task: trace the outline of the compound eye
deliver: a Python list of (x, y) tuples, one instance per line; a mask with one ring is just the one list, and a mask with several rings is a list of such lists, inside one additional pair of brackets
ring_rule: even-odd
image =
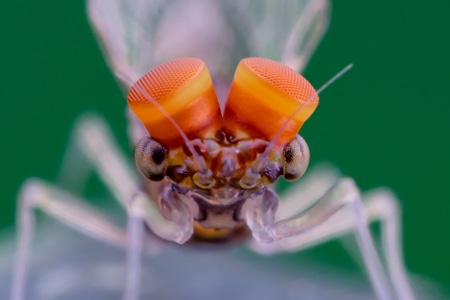
[(292, 141), (285, 145), (283, 152), (283, 164), (284, 178), (291, 181), (300, 178), (304, 174), (308, 166), (310, 158), (310, 154), (308, 146), (305, 141), (301, 136), (297, 135)]
[(315, 90), (305, 78), (290, 68), (278, 62), (263, 58), (253, 57), (242, 59), (236, 70), (225, 107), (224, 118), (227, 127), (234, 130), (241, 129), (248, 132), (254, 136), (268, 140), (272, 140), (284, 126), (284, 130), (275, 142), (279, 145), (283, 145), (294, 139), (304, 122), (311, 116), (318, 104), (319, 99)]
[(137, 145), (135, 153), (135, 158), (137, 166), (141, 173), (147, 178), (153, 181), (159, 181), (163, 179), (168, 165), (168, 151), (167, 147), (156, 141), (152, 139), (148, 136), (146, 136), (141, 139)]
[[(180, 134), (180, 130), (191, 139), (198, 137), (212, 128), (221, 118), (219, 104), (208, 68), (202, 60), (194, 58), (180, 58), (165, 63), (151, 70), (136, 82), (132, 87), (127, 98), (131, 109), (144, 125), (152, 138), (162, 142), (169, 148), (182, 146), (185, 142)], [(177, 124), (179, 128), (175, 127), (173, 123)]]

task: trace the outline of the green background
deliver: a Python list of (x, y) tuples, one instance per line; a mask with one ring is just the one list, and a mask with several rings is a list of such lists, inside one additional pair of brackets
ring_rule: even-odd
[[(450, 115), (450, 4), (448, 0), (424, 1), (341, 1), (333, 3), (330, 28), (304, 74), (317, 87), (348, 63), (354, 63), (354, 69), (321, 94), (321, 105), (302, 131), (310, 146), (313, 162), (332, 161), (347, 175), (354, 177), (363, 190), (381, 186), (391, 187), (401, 200), (403, 209), (404, 243), (407, 265), (411, 271), (433, 279), (445, 287), (450, 286), (450, 175), (449, 143)], [(0, 7), (0, 102), (0, 185), (2, 192), (0, 215), (0, 226), (7, 229), (13, 226), (16, 193), (26, 178), (32, 176), (52, 180), (56, 178), (71, 127), (74, 121), (82, 112), (95, 111), (107, 118), (125, 150), (127, 145), (124, 112), (125, 102), (99, 51), (86, 19), (83, 1), (3, 1)], [(343, 256), (336, 242), (314, 250), (317, 255), (338, 264)]]

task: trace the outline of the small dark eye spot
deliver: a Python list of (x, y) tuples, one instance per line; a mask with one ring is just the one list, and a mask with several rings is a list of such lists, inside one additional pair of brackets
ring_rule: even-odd
[(164, 178), (166, 170), (168, 166), (168, 148), (159, 142), (152, 139), (148, 136), (144, 136), (138, 143), (136, 146), (135, 157), (136, 163), (139, 170), (145, 177), (151, 180), (156, 181), (162, 180)]
[(292, 162), (294, 158), (294, 154), (292, 148), (288, 146), (287, 146), (284, 152), (284, 156), (285, 160), (286, 163), (290, 163)]
[(166, 154), (167, 150), (162, 147), (156, 147), (152, 149), (151, 156), (152, 159), (155, 164), (159, 165), (165, 161), (167, 153)]
[(309, 161), (309, 150), (307, 144), (301, 136), (297, 135), (293, 140), (286, 144), (283, 150), (283, 170), (284, 176), (286, 180), (294, 180), (302, 176), (305, 172), (307, 168)]

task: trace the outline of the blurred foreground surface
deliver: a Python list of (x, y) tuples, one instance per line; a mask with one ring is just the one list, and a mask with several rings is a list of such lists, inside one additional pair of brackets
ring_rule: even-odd
[[(325, 262), (309, 261), (300, 257), (295, 264), (280, 263), (279, 257), (265, 257), (257, 256), (240, 247), (221, 250), (199, 249), (187, 246), (182, 247), (170, 246), (162, 248), (160, 254), (153, 256), (145, 255), (142, 279), (141, 299), (219, 299), (265, 300), (282, 299), (290, 300), (297, 299), (375, 299), (372, 290), (363, 274), (344, 273)], [(73, 299), (121, 299), (124, 279), (125, 251), (84, 236), (53, 221), (48, 221), (45, 226), (41, 226), (36, 236), (29, 279), (27, 286), (26, 299), (32, 300)], [(14, 246), (12, 235), (4, 235), (0, 240), (0, 294), (2, 299), (9, 297)], [(413, 286), (417, 293), (417, 299), (448, 299), (441, 295), (436, 287), (417, 278), (412, 278)]]

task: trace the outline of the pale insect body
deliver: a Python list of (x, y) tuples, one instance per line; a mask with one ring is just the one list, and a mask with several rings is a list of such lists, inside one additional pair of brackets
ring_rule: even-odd
[[(143, 224), (162, 239), (179, 243), (195, 240), (210, 241), (226, 241), (251, 234), (256, 242), (249, 241), (249, 246), (260, 254), (299, 250), (354, 230), (370, 280), (378, 299), (414, 299), (404, 269), (399, 244), (399, 229), (396, 200), (391, 194), (374, 192), (364, 203), (354, 182), (348, 178), (337, 180), (336, 185), (324, 184), (329, 190), (309, 192), (300, 200), (301, 191), (293, 190), (282, 203), (270, 186), (281, 176), (292, 181), (302, 176), (308, 165), (309, 151), (305, 141), (296, 133), (318, 105), (317, 91), (297, 72), (304, 67), (326, 28), (328, 3), (324, 1), (190, 1), (188, 6), (184, 1), (92, 0), (88, 2), (89, 14), (112, 70), (128, 92), (128, 103), (136, 116), (130, 113), (130, 136), (136, 147), (136, 160), (139, 171), (146, 177), (146, 193), (142, 192), (139, 180), (113, 145), (102, 137), (102, 125), (93, 119), (81, 121), (75, 134), (79, 146), (117, 198), (127, 209), (129, 220), (126, 235), (88, 207), (77, 205), (77, 201), (56, 188), (39, 182), (29, 182), (22, 194), (20, 243), (12, 299), (22, 300), (30, 236), (32, 231), (30, 210), (37, 207), (78, 229), (105, 240), (127, 247), (127, 276), (124, 299), (138, 300), (141, 251), (145, 248)], [(382, 236), (387, 268), (382, 267), (366, 223), (372, 220), (384, 221)]]

